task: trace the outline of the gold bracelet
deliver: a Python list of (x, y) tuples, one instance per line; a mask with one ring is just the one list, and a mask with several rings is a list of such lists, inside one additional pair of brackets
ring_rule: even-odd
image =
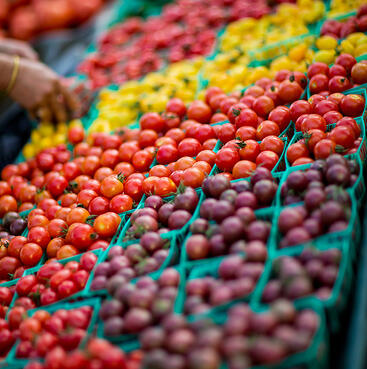
[(20, 58), (19, 56), (14, 56), (13, 63), (13, 69), (10, 81), (5, 92), (8, 96), (10, 94), (15, 84), (19, 70)]

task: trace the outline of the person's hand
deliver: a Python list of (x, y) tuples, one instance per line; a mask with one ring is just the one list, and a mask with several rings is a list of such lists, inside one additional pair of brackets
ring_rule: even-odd
[(34, 49), (27, 43), (22, 41), (11, 39), (0, 39), (0, 53), (2, 53), (10, 55), (17, 55), (23, 58), (31, 60), (38, 60), (38, 55)]
[(62, 83), (59, 76), (53, 71), (45, 65), (39, 62), (25, 59), (20, 60), (19, 72), (13, 89), (10, 94), (11, 97), (30, 112), (32, 116), (46, 122), (66, 122), (70, 118), (72, 114), (78, 107), (78, 100)]

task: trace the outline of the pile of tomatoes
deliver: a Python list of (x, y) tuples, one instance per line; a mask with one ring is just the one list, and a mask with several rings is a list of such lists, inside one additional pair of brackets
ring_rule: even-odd
[(246, 17), (259, 18), (271, 11), (265, 0), (247, 1), (232, 0), (230, 1), (222, 0), (208, 1), (180, 0), (173, 4), (165, 5), (160, 16), (151, 16), (146, 20), (136, 17), (130, 18), (108, 31), (99, 42), (97, 53), (90, 55), (79, 67), (79, 71), (87, 75), (91, 81), (94, 88), (99, 88), (112, 83), (120, 84), (132, 79), (137, 79), (150, 72), (157, 70), (167, 63), (177, 62), (185, 59), (208, 54), (212, 51), (215, 44), (217, 30), (229, 22)]

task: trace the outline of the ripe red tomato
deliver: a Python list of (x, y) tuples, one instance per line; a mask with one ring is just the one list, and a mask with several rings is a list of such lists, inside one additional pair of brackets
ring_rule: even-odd
[(106, 167), (113, 168), (118, 164), (119, 160), (119, 151), (115, 149), (107, 149), (107, 150), (103, 152), (101, 157), (100, 160), (100, 165)]
[(311, 94), (315, 94), (328, 90), (329, 82), (329, 78), (324, 74), (316, 74), (311, 78), (309, 83), (309, 87)]
[(97, 169), (101, 166), (100, 161), (100, 160), (97, 156), (93, 155), (90, 155), (86, 157), (85, 160), (82, 165), (82, 170), (83, 174), (91, 176), (93, 176)]
[(178, 148), (178, 153), (179, 157), (188, 156), (194, 157), (200, 152), (202, 148), (200, 142), (197, 140), (193, 138), (185, 138), (179, 143)]
[(178, 143), (184, 139), (185, 138), (185, 134), (183, 130), (179, 128), (172, 128), (165, 133), (165, 137), (168, 137), (172, 139), (177, 143)]
[(15, 258), (19, 258), (19, 254), (21, 249), (27, 242), (27, 241), (26, 237), (20, 236), (16, 236), (10, 241), (8, 246), (7, 251), (8, 256), (14, 257)]
[(213, 166), (215, 163), (216, 154), (211, 150), (203, 150), (197, 155), (196, 160), (199, 161), (204, 161), (210, 164), (210, 166)]
[(10, 185), (6, 182), (4, 181), (0, 181), (0, 196), (6, 195), (10, 195), (12, 190), (11, 189)]
[(343, 116), (340, 112), (336, 111), (329, 111), (323, 115), (323, 117), (325, 120), (327, 124), (327, 125), (336, 123), (337, 122), (341, 119), (343, 118)]
[(0, 197), (0, 215), (1, 219), (7, 212), (13, 211), (16, 212), (18, 207), (16, 199), (12, 196), (8, 195), (4, 195)]
[(209, 103), (210, 99), (214, 96), (218, 94), (223, 94), (223, 90), (220, 88), (216, 86), (213, 86), (208, 88), (205, 93), (205, 102), (208, 103)]
[[(168, 164), (177, 160), (179, 154), (179, 150), (173, 145), (170, 144), (166, 145), (160, 146), (157, 152), (156, 159), (159, 164)], [(185, 140), (181, 141), (182, 142)]]
[(351, 75), (354, 83), (361, 84), (363, 84), (367, 82), (367, 64), (363, 63), (358, 63), (354, 65), (351, 70)]
[(166, 111), (172, 113), (176, 114), (181, 118), (185, 116), (186, 112), (186, 108), (184, 103), (181, 99), (177, 98), (171, 98), (173, 99), (169, 100), (166, 106)]
[[(41, 260), (43, 252), (42, 247), (35, 243), (26, 243), (21, 249), (19, 254), (20, 258), (21, 261), (24, 266), (31, 267), (35, 266)], [(5, 259), (4, 257), (0, 262)]]
[(165, 127), (165, 123), (163, 118), (157, 113), (151, 112), (147, 113), (146, 113), (141, 117), (140, 121), (140, 125), (141, 129), (146, 130), (144, 129), (149, 129), (153, 130), (157, 132), (161, 132), (163, 131)]
[(79, 252), (77, 248), (71, 245), (66, 245), (61, 246), (59, 250), (57, 251), (56, 256), (57, 260), (61, 260), (67, 258), (69, 258), (78, 254)]
[(235, 125), (237, 129), (244, 126), (248, 126), (256, 128), (258, 123), (258, 117), (254, 110), (246, 108), (243, 108), (238, 115), (235, 120)]
[(71, 278), (72, 274), (71, 270), (69, 269), (64, 268), (54, 274), (50, 279), (49, 283), (50, 287), (54, 290), (57, 290), (58, 286), (64, 281), (70, 278)]
[(301, 124), (301, 130), (302, 132), (306, 132), (312, 129), (317, 129), (321, 130), (325, 132), (326, 130), (326, 123), (325, 119), (321, 116), (317, 114), (308, 114), (304, 119)]
[(290, 109), (284, 106), (279, 106), (271, 111), (269, 115), (269, 120), (275, 122), (279, 127), (280, 131), (283, 131), (289, 124), (291, 120), (291, 118)]
[[(271, 135), (266, 137), (260, 142), (259, 149), (262, 151), (271, 151), (275, 152), (280, 157), (282, 153), (284, 148), (284, 143), (280, 138), (276, 136)], [(241, 156), (241, 151), (240, 154)]]
[(357, 63), (356, 59), (351, 55), (346, 53), (342, 53), (344, 54), (341, 54), (336, 58), (335, 63), (344, 67), (348, 74), (350, 74), (353, 66)]
[(112, 212), (107, 212), (107, 213), (100, 215), (95, 219), (93, 227), (95, 231), (99, 236), (104, 237), (111, 237), (115, 234), (117, 230), (121, 220), (120, 218), (116, 213)]
[(326, 138), (326, 133), (318, 129), (310, 129), (305, 135), (305, 139), (306, 137), (305, 143), (309, 151), (312, 152), (314, 151), (314, 148), (319, 141), (325, 138)]
[(139, 149), (140, 149), (138, 144), (137, 141), (129, 141), (131, 142), (126, 142), (121, 144), (119, 148), (119, 156), (121, 161), (127, 162), (131, 162), (132, 159), (135, 153), (139, 151)]
[(259, 124), (259, 125), (257, 129), (256, 136), (257, 140), (261, 141), (263, 139), (268, 136), (272, 135), (275, 136), (279, 136), (280, 134), (280, 130), (278, 125), (274, 122), (269, 120), (266, 120)]
[(154, 188), (153, 193), (156, 195), (163, 197), (171, 195), (175, 193), (177, 189), (175, 184), (170, 178), (164, 177), (162, 178), (158, 178), (158, 179), (154, 184)]
[(31, 290), (35, 284), (36, 286), (37, 280), (35, 276), (36, 275), (30, 275), (20, 278), (16, 285), (16, 291), (19, 296), (27, 296), (31, 291)]
[(308, 78), (310, 79), (314, 76), (318, 74), (323, 74), (327, 76), (328, 76), (329, 72), (329, 68), (327, 64), (326, 63), (318, 62), (313, 62), (309, 67), (307, 73)]
[(343, 126), (339, 126), (334, 128), (331, 131), (328, 138), (333, 141), (344, 149), (347, 149), (352, 147), (354, 143), (355, 138), (355, 134), (352, 128), (351, 127)]
[(123, 183), (124, 179), (122, 176), (116, 175), (112, 175), (108, 177), (107, 177), (103, 180), (101, 184), (100, 191), (102, 195), (108, 198), (111, 198), (123, 192), (124, 188), (124, 184)]
[(361, 95), (355, 94), (349, 94), (344, 96), (341, 100), (340, 105), (341, 111), (342, 111), (344, 115), (349, 115), (347, 116), (356, 117), (362, 115), (365, 105), (365, 100)]
[(47, 172), (50, 171), (55, 163), (53, 156), (53, 155), (50, 154), (45, 152), (40, 152), (42, 153), (37, 154), (36, 159), (37, 165), (43, 172)]
[(179, 127), (181, 121), (179, 116), (177, 114), (170, 112), (164, 112), (162, 115), (163, 119), (164, 117), (165, 125), (165, 130), (169, 130), (170, 129)]
[(279, 160), (279, 157), (275, 152), (271, 151), (263, 151), (257, 156), (256, 161), (256, 165), (259, 166), (261, 165), (262, 166), (270, 170), (271, 170), (275, 167)]
[(98, 195), (95, 191), (87, 189), (80, 191), (77, 197), (77, 203), (82, 205), (86, 208), (88, 208), (89, 204), (92, 200), (98, 196)]
[(74, 127), (70, 127), (68, 131), (68, 139), (70, 143), (74, 145), (83, 141), (84, 137), (84, 129), (80, 126), (72, 126)]
[(232, 171), (233, 177), (234, 179), (245, 178), (246, 178), (252, 175), (252, 174), (256, 168), (256, 164), (251, 161), (246, 160), (242, 160), (237, 162), (234, 166)]
[(340, 76), (347, 77), (347, 72), (343, 66), (336, 64), (334, 64), (331, 68), (330, 66), (329, 74), (329, 78), (331, 78), (335, 76)]
[(198, 100), (191, 103), (187, 110), (187, 113), (188, 119), (191, 119), (201, 123), (209, 123), (211, 118), (212, 112), (209, 106), (205, 103), (201, 101)]
[(73, 150), (74, 157), (83, 156), (87, 156), (90, 148), (89, 144), (85, 142), (81, 142), (81, 143), (76, 144)]
[(338, 111), (338, 105), (330, 100), (323, 100), (316, 104), (316, 105), (314, 109), (314, 113), (317, 114), (322, 115), (322, 116), (328, 112), (333, 111)]
[(46, 227), (42, 227), (38, 226), (30, 229), (27, 238), (28, 242), (35, 243), (42, 247), (42, 248), (46, 248), (47, 245), (51, 239), (50, 235), (48, 232)]
[(341, 126), (347, 126), (352, 128), (355, 134), (355, 136), (356, 138), (360, 136), (361, 132), (361, 128), (360, 127), (354, 119), (350, 117), (343, 117), (343, 118), (339, 120), (336, 124), (336, 127)]
[(131, 210), (133, 207), (133, 199), (129, 196), (125, 194), (119, 194), (121, 195), (117, 195), (111, 199), (109, 206), (110, 211), (117, 213), (122, 213)]
[(158, 133), (155, 131), (151, 129), (145, 129), (140, 132), (139, 137), (138, 143), (141, 149), (149, 146), (153, 146), (155, 142), (158, 138)]
[[(162, 177), (166, 177), (170, 175), (171, 174), (171, 170), (167, 167), (163, 165), (155, 165), (155, 166), (151, 168), (149, 172), (149, 176)], [(174, 163), (172, 163), (170, 164), (174, 166)]]
[(70, 238), (71, 242), (79, 251), (83, 251), (87, 249), (95, 240), (97, 237), (93, 229), (93, 227), (88, 224), (78, 224), (77, 226), (72, 228), (70, 232)]
[(212, 168), (210, 164), (204, 161), (197, 161), (193, 166), (192, 168), (197, 168), (206, 175), (210, 175), (208, 174), (210, 173)]
[(315, 159), (325, 159), (335, 152), (336, 145), (335, 142), (329, 139), (322, 139), (315, 145), (314, 152)]
[(236, 138), (238, 138), (243, 141), (245, 141), (249, 139), (253, 139), (256, 140), (256, 129), (253, 127), (248, 126), (244, 126), (239, 128), (238, 128), (236, 132)]
[(154, 159), (154, 154), (153, 154), (146, 150), (140, 150), (134, 154), (132, 159), (132, 163), (136, 170), (139, 171), (143, 172), (148, 170)]
[(281, 101), (285, 104), (291, 103), (297, 100), (301, 97), (303, 90), (300, 85), (296, 82), (295, 81), (291, 82), (290, 80), (283, 80), (285, 81), (281, 82), (278, 88), (278, 95)]
[[(46, 288), (41, 294), (40, 298), (40, 302), (42, 306), (47, 305), (54, 303), (58, 300), (56, 292), (54, 291), (50, 288)], [(49, 355), (48, 353), (47, 357)]]
[(18, 166), (14, 164), (9, 164), (3, 168), (1, 174), (2, 180), (7, 181), (13, 176), (17, 175), (19, 172)]
[(275, 107), (274, 102), (270, 97), (264, 95), (257, 98), (254, 102), (252, 108), (255, 112), (258, 115), (262, 117), (266, 118), (269, 114), (274, 108)]
[(351, 84), (348, 78), (341, 76), (335, 76), (331, 78), (328, 84), (328, 89), (331, 93), (342, 92), (350, 88), (351, 86)]
[(46, 251), (48, 258), (55, 258), (57, 254), (57, 253), (60, 249), (65, 243), (64, 239), (59, 237), (51, 240), (47, 246)]
[(36, 338), (36, 337), (40, 332), (41, 334), (42, 327), (40, 323), (37, 319), (32, 318), (28, 318), (24, 320), (20, 324), (19, 328), (20, 338), (24, 341), (31, 341)]
[(143, 195), (143, 182), (141, 179), (135, 178), (131, 179), (129, 178), (126, 182), (124, 188), (124, 192), (129, 196), (136, 202), (139, 202), (141, 198)]
[(221, 125), (217, 131), (217, 135), (220, 141), (224, 143), (225, 143), (235, 138), (235, 133), (236, 131), (234, 125), (230, 123), (226, 123), (222, 125)]
[(130, 163), (126, 162), (119, 162), (114, 169), (114, 173), (122, 175), (124, 178), (128, 178), (129, 176), (135, 172), (134, 168)]
[(247, 140), (238, 144), (240, 148), (239, 153), (241, 160), (246, 160), (250, 161), (255, 162), (257, 157), (260, 152), (260, 145), (254, 140)]
[(289, 146), (287, 150), (287, 158), (290, 164), (291, 164), (296, 160), (302, 157), (309, 157), (309, 152), (307, 147), (305, 143), (301, 141), (299, 141)]
[(200, 187), (205, 178), (205, 173), (203, 172), (198, 168), (193, 167), (185, 170), (182, 177), (183, 183), (186, 186), (194, 188)]
[(66, 221), (69, 226), (74, 223), (85, 223), (87, 219), (90, 215), (88, 211), (85, 209), (80, 207), (76, 207), (69, 212), (66, 217)]
[(72, 188), (74, 193), (79, 193), (81, 190), (84, 184), (88, 183), (90, 181), (90, 177), (85, 175), (80, 175), (76, 177), (70, 184)]
[(218, 151), (215, 162), (219, 169), (223, 171), (231, 171), (234, 165), (240, 160), (240, 156), (237, 150), (232, 149), (228, 148), (223, 148)]

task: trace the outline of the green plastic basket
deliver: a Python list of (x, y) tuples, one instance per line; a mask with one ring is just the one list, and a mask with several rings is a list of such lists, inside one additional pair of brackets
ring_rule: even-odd
[[(301, 301), (295, 301), (294, 304), (298, 311), (306, 309), (310, 309), (317, 313), (320, 322), (318, 330), (317, 330), (309, 347), (305, 350), (291, 355), (279, 363), (271, 365), (259, 365), (251, 367), (251, 369), (306, 369), (325, 369), (329, 368), (329, 336), (326, 324), (326, 318), (322, 306), (318, 300), (310, 298), (306, 298)], [(188, 317), (189, 321), (194, 322), (202, 320), (210, 320), (219, 325), (223, 325), (227, 319), (227, 309), (223, 309), (223, 311), (215, 314), (209, 313), (196, 316), (192, 316)], [(265, 312), (269, 310), (269, 306), (251, 306), (251, 308), (254, 312), (259, 313)], [(227, 363), (222, 362), (220, 369), (228, 369)]]
[[(273, 221), (271, 233), (271, 249), (278, 254), (287, 254), (289, 250), (301, 250), (305, 247), (314, 245), (317, 247), (325, 245), (331, 245), (341, 243), (351, 243), (355, 248), (359, 243), (361, 236), (361, 229), (360, 220), (358, 214), (358, 207), (357, 202), (351, 190), (347, 190), (351, 199), (351, 212), (348, 227), (342, 231), (327, 233), (313, 239), (306, 243), (287, 247), (282, 249), (278, 247), (281, 237), (278, 227), (278, 219), (281, 212), (285, 207), (278, 206)], [(291, 207), (298, 206), (304, 203), (299, 203), (286, 206)]]
[[(261, 48), (254, 50), (249, 50), (250, 61), (254, 67), (262, 66), (264, 65), (268, 65), (276, 58), (287, 54), (290, 49), (300, 43), (306, 41), (313, 45), (315, 37), (314, 33), (307, 33), (302, 35), (301, 35), (277, 42), (269, 44)], [(262, 55), (265, 52), (271, 52), (271, 57), (264, 59)]]
[[(190, 267), (185, 268), (189, 273), (187, 280), (196, 279), (205, 277), (210, 276), (216, 278), (218, 277), (218, 269), (222, 261), (226, 259), (229, 256), (222, 256), (209, 259), (205, 259), (199, 264), (194, 265), (191, 269)], [(224, 304), (212, 307), (204, 314), (216, 314), (220, 313), (223, 309), (226, 310), (238, 303), (245, 302), (249, 303), (256, 289), (254, 285), (254, 289), (247, 295), (232, 300)], [(187, 295), (184, 289), (183, 294), (184, 298), (180, 301), (181, 305), (179, 309), (179, 313), (184, 313), (184, 303)], [(245, 253), (241, 254), (245, 257)]]
[[(84, 289), (79, 291), (76, 293), (66, 298), (59, 300), (53, 304), (47, 305), (48, 307), (53, 306), (57, 304), (66, 302), (68, 301), (86, 297), (87, 296), (86, 292), (86, 288), (92, 277), (92, 274), (95, 268), (98, 263), (98, 259), (93, 269), (90, 273), (87, 283)], [(72, 257), (56, 261), (61, 264), (64, 265), (70, 261), (80, 261), (80, 258), (85, 254), (79, 254)], [(32, 275), (37, 273), (42, 266), (43, 265), (35, 267), (25, 270), (23, 276)], [(8, 311), (13, 307), (19, 295), (15, 292), (11, 303)], [(101, 248), (96, 250), (88, 251), (89, 252), (94, 253), (99, 260), (102, 252)], [(40, 306), (41, 309), (45, 308), (45, 306)]]
[[(354, 159), (357, 163), (359, 168), (359, 174), (357, 180), (352, 187), (349, 188), (352, 193), (354, 194), (355, 198), (359, 200), (363, 198), (366, 190), (365, 185), (363, 171), (363, 164), (359, 156), (355, 157), (352, 155), (347, 155), (346, 158)], [(286, 182), (290, 174), (296, 171), (305, 171), (313, 165), (311, 164), (305, 164), (294, 167), (290, 167), (286, 170), (281, 178), (278, 188), (276, 196), (276, 203), (280, 206), (284, 206), (281, 195), (281, 188)], [(358, 207), (362, 206), (362, 202), (358, 201)]]
[(311, 299), (319, 301), (327, 313), (328, 319), (328, 324), (332, 332), (336, 332), (340, 326), (340, 316), (347, 304), (353, 285), (355, 274), (353, 268), (352, 254), (353, 252), (352, 248), (348, 241), (337, 242), (334, 240), (331, 242), (315, 243), (311, 245), (303, 245), (302, 247), (290, 248), (277, 253), (273, 260), (269, 260), (263, 273), (259, 280), (257, 289), (256, 289), (251, 302), (254, 306), (260, 306), (265, 305), (261, 300), (264, 288), (274, 274), (273, 269), (273, 262), (280, 256), (291, 256), (295, 257), (300, 255), (303, 250), (310, 246), (322, 251), (330, 249), (339, 249), (342, 253), (338, 275), (333, 287), (331, 296), (326, 300), (321, 300), (317, 297), (313, 295), (296, 299), (296, 302)]
[[(361, 129), (361, 135), (362, 141), (356, 153), (354, 154), (349, 155), (347, 156), (351, 158), (355, 158), (359, 157), (363, 164), (365, 164), (367, 149), (366, 135), (366, 131), (365, 124), (362, 117), (356, 117), (358, 118), (354, 118), (357, 123)], [(302, 132), (295, 132), (294, 136), (293, 137), (289, 143), (288, 147), (302, 139), (304, 136)], [(286, 167), (287, 169), (292, 167), (288, 160), (287, 155), (285, 155), (285, 159)], [(335, 124), (328, 125), (328, 129), (335, 127)], [(297, 168), (299, 167), (298, 165)]]
[[(139, 240), (135, 240), (119, 244), (110, 245), (101, 255), (98, 260), (96, 266), (91, 273), (88, 281), (85, 287), (84, 292), (84, 296), (107, 296), (108, 294), (107, 289), (95, 290), (91, 290), (91, 284), (94, 278), (95, 272), (96, 267), (107, 259), (110, 249), (114, 246), (118, 246), (124, 248), (124, 249), (128, 246), (137, 242)], [(179, 249), (179, 245), (175, 236), (176, 235), (172, 235), (168, 236), (168, 233), (161, 235), (162, 238), (169, 240), (170, 244), (170, 248), (169, 253), (167, 257), (164, 262), (157, 271), (152, 273), (161, 273), (165, 269), (171, 266), (177, 265), (178, 263), (180, 251)], [(137, 277), (132, 280), (133, 281), (141, 277)], [(151, 273), (147, 275), (151, 276)]]
[[(186, 244), (188, 240), (192, 234), (190, 231), (182, 244), (181, 250), (180, 261), (180, 265), (185, 268), (190, 268), (204, 264), (210, 261), (218, 260), (223, 258), (223, 256), (219, 256), (196, 260), (189, 260), (186, 250)], [(260, 220), (265, 220), (273, 223), (274, 206), (269, 208), (260, 209), (261, 212), (257, 213), (257, 209), (255, 212), (256, 218)], [(271, 239), (272, 235), (270, 234), (267, 243), (268, 255), (271, 256), (271, 250), (273, 249)]]
[[(86, 334), (80, 345), (81, 346), (85, 343), (87, 339), (93, 332), (97, 321), (98, 313), (101, 304), (100, 299), (96, 298), (91, 299), (83, 300), (71, 303), (58, 303), (48, 306), (42, 307), (42, 310), (46, 310), (51, 314), (61, 309), (70, 310), (78, 308), (85, 306), (90, 306), (93, 308), (91, 318), (87, 329)], [(24, 368), (30, 360), (28, 359), (20, 359), (16, 357), (16, 351), (19, 344), (21, 340), (18, 339), (9, 352), (6, 361), (9, 365), (14, 365), (15, 367)], [(27, 314), (30, 318), (41, 308), (37, 308), (28, 311)], [(36, 360), (43, 361), (43, 359), (39, 358)]]
[[(204, 195), (201, 189), (199, 187), (196, 191), (199, 197), (199, 201), (195, 211), (192, 215), (191, 219), (187, 222), (185, 226), (178, 230), (172, 230), (164, 234), (168, 238), (174, 236), (180, 243), (184, 238), (192, 222), (198, 217), (200, 210), (201, 203), (204, 199)], [(117, 244), (124, 244), (131, 241), (125, 240), (128, 230), (132, 224), (130, 218), (127, 222), (123, 232), (121, 232), (120, 236), (117, 241)], [(165, 203), (174, 201), (175, 195), (167, 197), (163, 198), (163, 200)], [(144, 208), (145, 195), (142, 200), (142, 204), (141, 208)], [(132, 241), (137, 243), (138, 238)]]
[[(120, 347), (124, 349), (126, 344), (128, 346), (134, 343), (138, 346), (138, 334), (125, 334), (118, 336), (112, 336), (114, 337), (104, 335), (104, 322), (98, 317), (97, 336), (103, 338), (115, 344), (119, 344)], [(180, 305), (182, 300), (182, 296), (179, 296), (183, 293), (186, 280), (185, 274), (183, 270), (180, 266), (176, 266), (175, 269), (179, 271), (180, 275), (180, 282), (177, 293), (175, 303), (173, 308), (173, 312), (178, 314), (181, 313), (180, 309)], [(160, 276), (163, 273), (164, 269), (148, 274), (152, 279), (157, 280)], [(139, 278), (135, 278), (129, 283), (136, 284)], [(109, 296), (107, 300), (113, 299)]]

